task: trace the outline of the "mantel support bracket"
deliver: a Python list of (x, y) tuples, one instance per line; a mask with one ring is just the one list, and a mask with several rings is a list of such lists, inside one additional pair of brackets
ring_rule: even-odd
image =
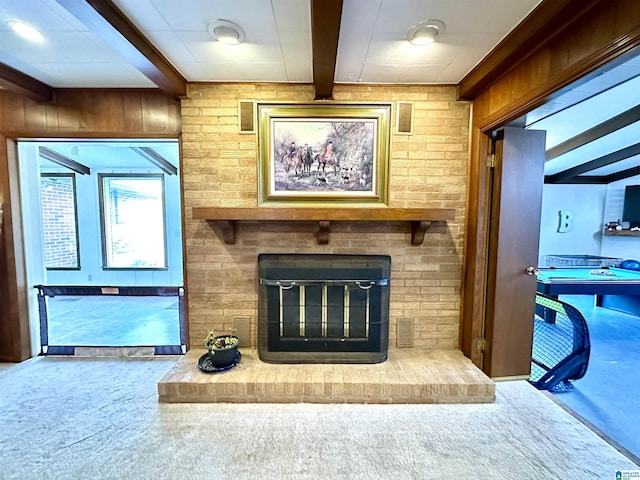
[(227, 244), (236, 244), (237, 220), (209, 220), (208, 222), (212, 228), (215, 223), (220, 226), (224, 243)]
[(416, 246), (422, 245), (424, 240), (425, 232), (431, 227), (432, 223), (431, 221), (411, 221), (411, 245)]
[(318, 221), (318, 234), (317, 241), (319, 245), (326, 245), (329, 243), (331, 228), (330, 221)]

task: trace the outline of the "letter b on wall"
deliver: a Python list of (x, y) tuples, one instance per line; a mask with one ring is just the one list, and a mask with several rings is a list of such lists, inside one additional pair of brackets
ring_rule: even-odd
[(561, 210), (558, 212), (559, 218), (559, 222), (557, 232), (564, 233), (572, 231), (574, 224), (574, 213), (571, 211), (565, 210)]

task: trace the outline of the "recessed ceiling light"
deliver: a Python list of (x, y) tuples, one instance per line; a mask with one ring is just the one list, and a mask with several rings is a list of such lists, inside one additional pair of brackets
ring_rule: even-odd
[(241, 27), (234, 23), (226, 20), (219, 20), (212, 22), (208, 25), (208, 30), (213, 39), (222, 43), (230, 45), (236, 45), (241, 43), (244, 41), (245, 35)]
[(7, 23), (11, 29), (19, 35), (24, 38), (31, 41), (40, 42), (44, 40), (44, 37), (40, 31), (29, 25), (21, 22), (11, 21)]
[(429, 44), (434, 42), (439, 35), (444, 31), (445, 25), (442, 21), (433, 19), (420, 22), (413, 27), (407, 34), (407, 40), (414, 45), (420, 46)]

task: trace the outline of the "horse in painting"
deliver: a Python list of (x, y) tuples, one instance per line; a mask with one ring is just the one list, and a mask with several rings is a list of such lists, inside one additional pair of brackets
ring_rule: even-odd
[(294, 153), (290, 154), (286, 154), (281, 157), (281, 163), (283, 163), (286, 172), (289, 173), (293, 168), (293, 171), (296, 176), (303, 172), (304, 165), (303, 161), (303, 157), (304, 147), (298, 147)]
[(328, 157), (325, 153), (320, 153), (315, 156), (315, 161), (318, 162), (318, 171), (322, 170), (323, 174), (327, 165), (331, 167), (332, 166), (335, 174), (337, 174), (340, 167), (339, 161), (335, 153), (331, 153)]

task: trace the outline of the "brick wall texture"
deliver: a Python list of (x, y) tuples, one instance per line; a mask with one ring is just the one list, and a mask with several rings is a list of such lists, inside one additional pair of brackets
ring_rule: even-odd
[[(182, 145), (185, 221), (186, 274), (189, 332), (191, 347), (200, 347), (208, 329), (223, 333), (232, 329), (234, 317), (251, 317), (252, 344), (257, 345), (257, 257), (259, 253), (389, 254), (392, 258), (390, 313), (390, 349), (395, 346), (397, 318), (409, 318), (414, 320), (414, 346), (438, 349), (458, 349), (459, 339), (460, 304), (469, 125), (469, 103), (456, 101), (456, 87), (428, 86), (335, 86), (333, 99), (338, 102), (393, 102), (390, 146), (389, 207), (456, 208), (456, 219), (445, 224), (435, 224), (427, 232), (422, 246), (410, 246), (410, 225), (398, 222), (333, 222), (329, 245), (317, 245), (314, 222), (242, 222), (238, 224), (237, 244), (223, 244), (221, 232), (215, 224), (192, 219), (192, 207), (258, 207), (258, 147), (256, 134), (240, 134), (238, 126), (238, 101), (245, 100), (272, 102), (313, 102), (314, 90), (308, 85), (256, 84), (191, 84), (188, 98), (182, 101)], [(412, 135), (394, 135), (396, 101), (414, 102), (414, 126)]]
[(41, 178), (41, 209), (43, 221), (43, 231), (45, 266), (49, 268), (75, 268), (79, 267), (78, 251), (76, 229), (76, 219), (75, 198), (73, 178), (68, 176), (53, 177), (46, 176)]

